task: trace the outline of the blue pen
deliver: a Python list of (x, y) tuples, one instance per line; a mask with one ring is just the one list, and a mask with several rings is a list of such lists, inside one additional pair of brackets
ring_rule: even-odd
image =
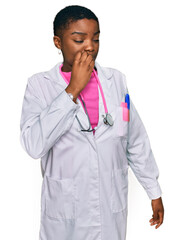
[(125, 97), (125, 103), (127, 103), (127, 108), (130, 109), (130, 98), (128, 92)]

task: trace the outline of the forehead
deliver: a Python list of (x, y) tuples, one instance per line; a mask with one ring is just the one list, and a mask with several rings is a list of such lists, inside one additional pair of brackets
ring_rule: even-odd
[(70, 22), (68, 26), (63, 32), (63, 33), (69, 35), (67, 34), (71, 35), (74, 32), (81, 32), (89, 34), (93, 34), (99, 31), (99, 26), (96, 20), (92, 19), (88, 19), (84, 18), (85, 19), (81, 19), (74, 22)]

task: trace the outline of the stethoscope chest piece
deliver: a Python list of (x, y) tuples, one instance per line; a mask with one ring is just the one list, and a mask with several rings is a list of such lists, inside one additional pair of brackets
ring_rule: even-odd
[(112, 126), (114, 122), (111, 115), (108, 113), (106, 113), (106, 115), (103, 120), (106, 125), (108, 125)]

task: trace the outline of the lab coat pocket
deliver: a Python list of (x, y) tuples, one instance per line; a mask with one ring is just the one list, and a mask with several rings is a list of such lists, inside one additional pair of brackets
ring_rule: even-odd
[(122, 106), (120, 106), (116, 108), (116, 116), (114, 124), (114, 136), (117, 137), (121, 137), (125, 139), (127, 139), (128, 132), (129, 114), (128, 109)]
[(70, 178), (62, 179), (54, 179), (48, 176), (46, 176), (46, 190), (45, 209), (46, 215), (51, 218), (56, 219), (75, 219), (75, 187), (74, 180)]
[(112, 172), (112, 189), (111, 208), (113, 213), (119, 212), (124, 210), (127, 208), (127, 204), (128, 186), (128, 168), (126, 169), (114, 169)]

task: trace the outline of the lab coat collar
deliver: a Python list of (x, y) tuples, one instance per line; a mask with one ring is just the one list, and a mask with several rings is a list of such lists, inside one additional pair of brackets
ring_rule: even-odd
[(99, 63), (95, 61), (95, 66), (97, 69), (98, 75), (99, 73), (103, 74), (105, 78), (109, 80), (112, 76), (113, 74), (112, 69), (103, 67), (99, 65)]

